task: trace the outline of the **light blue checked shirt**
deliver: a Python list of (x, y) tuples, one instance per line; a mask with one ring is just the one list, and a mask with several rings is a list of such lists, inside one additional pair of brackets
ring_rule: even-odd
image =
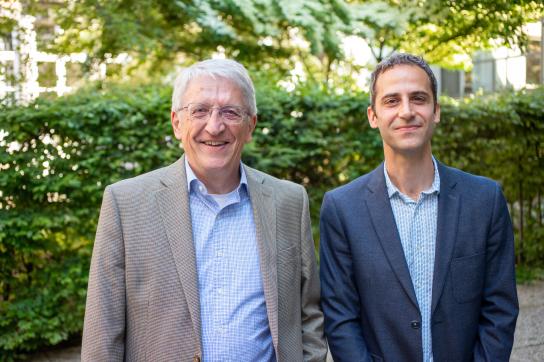
[(430, 188), (421, 193), (417, 202), (399, 191), (389, 178), (385, 163), (384, 169), (386, 184), (391, 205), (402, 245), (419, 306), (421, 315), (423, 356), (423, 362), (432, 361), (432, 338), (430, 326), (433, 276), (437, 228), (438, 198), (440, 187), (440, 179), (436, 162), (433, 156), (434, 172), (434, 179)]
[(186, 159), (186, 169), (194, 243), (195, 247), (201, 312), (202, 340), (202, 349), (203, 361), (276, 361), (269, 325), (259, 262), (259, 257), (252, 209), (247, 187), (246, 175), (241, 164), (241, 182), (234, 191), (224, 196), (218, 197), (209, 194), (204, 184), (195, 176)]

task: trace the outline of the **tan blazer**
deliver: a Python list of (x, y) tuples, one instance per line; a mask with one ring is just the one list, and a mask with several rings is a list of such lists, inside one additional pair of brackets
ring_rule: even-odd
[[(82, 346), (82, 361), (197, 361), (201, 359), (201, 334), (199, 294), (184, 159), (183, 157), (170, 166), (106, 187), (99, 220), (90, 271)], [(245, 166), (254, 217), (264, 291), (271, 334), (278, 361), (324, 361), (327, 350), (323, 335), (323, 317), (319, 304), (319, 286), (306, 192), (302, 186), (275, 178)]]

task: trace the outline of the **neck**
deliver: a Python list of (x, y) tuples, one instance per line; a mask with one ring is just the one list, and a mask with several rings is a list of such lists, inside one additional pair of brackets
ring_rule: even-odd
[(414, 200), (418, 199), (421, 192), (427, 189), (432, 185), (434, 178), (434, 165), (432, 159), (432, 155), (430, 151), (422, 155), (406, 155), (385, 151), (385, 158), (388, 175), (392, 182), (401, 192)]
[(232, 171), (233, 172), (228, 172), (224, 170), (208, 170), (205, 172), (195, 169), (191, 165), (191, 168), (196, 176), (206, 187), (208, 193), (213, 194), (226, 194), (234, 190), (239, 185), (241, 177), (240, 176), (240, 172), (241, 172), (239, 167)]

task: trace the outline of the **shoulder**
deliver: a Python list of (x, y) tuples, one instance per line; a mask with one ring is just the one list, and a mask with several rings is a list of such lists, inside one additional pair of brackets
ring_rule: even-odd
[(309, 203), (306, 189), (301, 185), (287, 180), (283, 180), (258, 170), (245, 166), (246, 176), (247, 174), (250, 195), (256, 192), (260, 194), (267, 195), (273, 197), (275, 203), (277, 208), (282, 209), (286, 208), (289, 209), (293, 208), (298, 209), (302, 208)]
[(281, 193), (292, 194), (299, 194), (305, 192), (305, 188), (301, 185), (294, 182), (287, 180), (281, 179), (245, 165), (247, 176), (252, 178), (263, 185), (271, 188), (276, 191), (281, 191)]
[(487, 177), (476, 175), (451, 167), (445, 166), (439, 163), (440, 184), (441, 182), (440, 193), (446, 195), (450, 194), (462, 196), (466, 208), (473, 208), (482, 212), (486, 208), (499, 204), (501, 205), (505, 204), (505, 199), (501, 187), (499, 183)]
[(486, 191), (493, 192), (501, 186), (495, 181), (487, 177), (482, 176), (469, 173), (456, 168), (447, 166), (443, 164), (439, 163), (439, 171), (441, 182), (445, 182), (447, 184), (455, 184), (463, 190), (473, 193)]

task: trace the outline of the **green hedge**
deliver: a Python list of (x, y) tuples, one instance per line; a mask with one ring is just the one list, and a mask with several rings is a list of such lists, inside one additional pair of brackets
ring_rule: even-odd
[(434, 148), (440, 160), (469, 172), (486, 176), (499, 181), (508, 200), (516, 234), (516, 244), (517, 264), (532, 267), (544, 265), (544, 229), (543, 225), (544, 185), (544, 87), (531, 91), (512, 92), (466, 100), (460, 104), (452, 100), (447, 101), (443, 108), (443, 116), (434, 141)]
[[(0, 130), (7, 131), (0, 143), (0, 359), (7, 360), (46, 345), (54, 345), (81, 332), (89, 262), (102, 192), (107, 184), (172, 163), (182, 152), (171, 131), (169, 116), (171, 90), (161, 87), (120, 88), (104, 91), (90, 90), (55, 100), (40, 100), (26, 107), (7, 108), (0, 112)], [(321, 199), (324, 192), (375, 168), (382, 160), (381, 143), (378, 132), (369, 128), (366, 118), (367, 94), (336, 95), (311, 87), (292, 93), (277, 89), (258, 87), (259, 122), (253, 142), (247, 146), (244, 156), (245, 162), (266, 172), (304, 184), (310, 195), (314, 230), (318, 242), (317, 223)], [(471, 172), (488, 176), (500, 181), (509, 200), (516, 226), (518, 262), (527, 265), (544, 265), (544, 229), (542, 225), (541, 195), (543, 183), (544, 88), (529, 92), (517, 92), (465, 101), (443, 100), (441, 124), (437, 130), (433, 148), (438, 159)]]

